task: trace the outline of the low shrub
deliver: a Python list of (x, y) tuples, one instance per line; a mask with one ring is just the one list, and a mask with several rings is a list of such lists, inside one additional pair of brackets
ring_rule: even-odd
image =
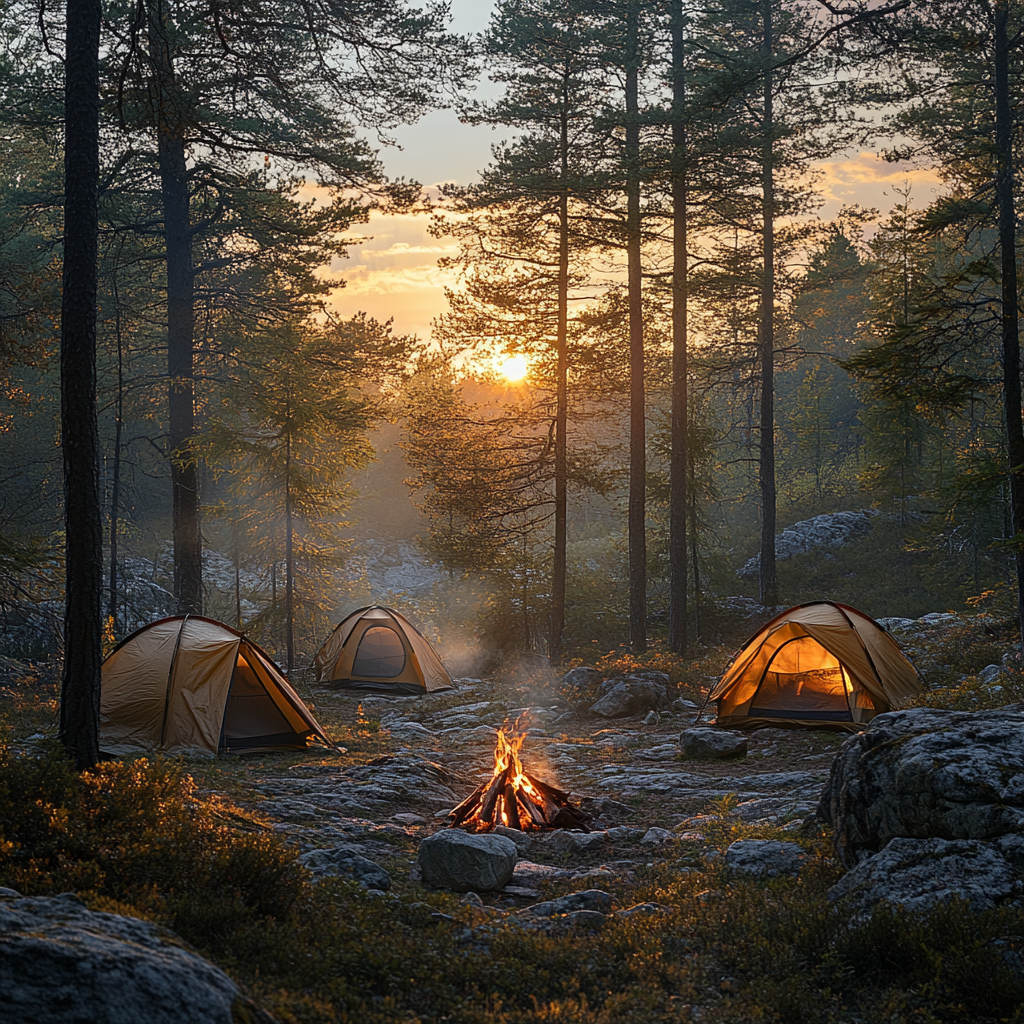
[(0, 746), (0, 883), (28, 895), (46, 895), (72, 890), (123, 903), (178, 930), (190, 940), (213, 944), (244, 920), (288, 916), (298, 903), (307, 885), (305, 872), (296, 862), (296, 854), (273, 836), (244, 831), (223, 822), (218, 800), (201, 797), (192, 778), (175, 762), (162, 759), (104, 763), (91, 773), (78, 775), (62, 749), (54, 743), (38, 756), (18, 755)]

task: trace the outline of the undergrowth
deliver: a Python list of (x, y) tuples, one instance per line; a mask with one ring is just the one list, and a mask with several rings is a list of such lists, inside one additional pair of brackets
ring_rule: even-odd
[[(163, 760), (104, 765), (91, 775), (77, 776), (56, 746), (33, 756), (0, 750), (0, 883), (32, 895), (76, 889), (92, 907), (137, 914), (169, 926), (231, 973), (285, 1024), (451, 1021), (465, 1024), (772, 1021), (796, 1023), (1021, 1021), (1024, 985), (1020, 962), (1024, 920), (1019, 909), (973, 914), (954, 904), (922, 916), (885, 908), (861, 922), (830, 905), (825, 893), (838, 876), (825, 833), (797, 835), (812, 857), (799, 879), (749, 880), (734, 876), (717, 862), (682, 854), (613, 884), (617, 907), (654, 903), (647, 911), (613, 919), (599, 932), (553, 937), (515, 927), (450, 895), (407, 884), (400, 895), (381, 896), (337, 880), (313, 886), (290, 849), (224, 800), (200, 792), (181, 764)], [(720, 848), (738, 836), (731, 828), (709, 838)]]

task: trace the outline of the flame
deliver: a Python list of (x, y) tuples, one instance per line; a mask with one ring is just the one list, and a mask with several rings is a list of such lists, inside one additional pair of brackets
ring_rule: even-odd
[[(495, 753), (495, 762), (492, 777), (498, 776), (510, 767), (509, 781), (514, 791), (522, 790), (535, 799), (542, 800), (541, 795), (528, 778), (523, 770), (519, 755), (527, 735), (519, 730), (519, 719), (508, 732), (503, 728), (498, 731)], [(509, 825), (508, 816), (502, 808), (501, 815), (502, 824)]]

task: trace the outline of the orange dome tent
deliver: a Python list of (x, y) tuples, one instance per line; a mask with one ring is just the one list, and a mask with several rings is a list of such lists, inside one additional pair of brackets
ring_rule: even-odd
[(814, 602), (791, 608), (772, 619), (747, 642), (707, 699), (718, 703), (717, 725), (743, 729), (786, 726), (859, 730), (876, 715), (921, 692), (922, 688), (917, 672), (890, 635), (872, 618), (850, 607), (832, 602)]
[(207, 753), (306, 748), (316, 738), (331, 746), (323, 730), (268, 655), (246, 637), (226, 624), (199, 616), (173, 616), (147, 624), (124, 639), (102, 663), (100, 749), (113, 755), (158, 750), (170, 753)]
[(452, 679), (428, 640), (400, 612), (381, 606), (370, 606), (355, 610), (338, 625), (316, 655), (313, 662), (317, 682), (341, 688), (399, 694), (421, 694), (454, 688)]

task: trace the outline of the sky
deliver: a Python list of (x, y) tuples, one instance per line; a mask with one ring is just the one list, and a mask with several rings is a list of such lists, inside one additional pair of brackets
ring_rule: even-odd
[[(367, 225), (359, 225), (352, 233), (367, 240), (351, 247), (348, 259), (334, 261), (329, 275), (346, 283), (331, 292), (331, 308), (343, 318), (362, 311), (381, 321), (393, 319), (395, 333), (430, 338), (432, 320), (446, 310), (444, 286), (455, 284), (452, 275), (437, 268), (438, 258), (456, 251), (452, 238), (431, 238), (426, 215), (374, 216)], [(385, 147), (379, 154), (389, 176), (412, 178), (427, 186), (448, 182), (469, 184), (489, 161), (491, 146), (503, 137), (489, 127), (462, 125), (452, 110), (433, 111), (415, 124), (395, 131), (398, 147)], [(931, 171), (882, 161), (873, 151), (853, 151), (820, 163), (823, 206), (818, 215), (827, 221), (836, 215), (842, 206), (852, 204), (880, 209), (883, 217), (899, 198), (892, 191), (911, 183), (913, 206), (923, 207), (931, 201), (939, 183)], [(494, 3), (488, 0), (451, 0), (453, 30), (469, 35), (485, 30)], [(477, 96), (497, 95), (496, 86), (484, 80), (477, 87)]]

